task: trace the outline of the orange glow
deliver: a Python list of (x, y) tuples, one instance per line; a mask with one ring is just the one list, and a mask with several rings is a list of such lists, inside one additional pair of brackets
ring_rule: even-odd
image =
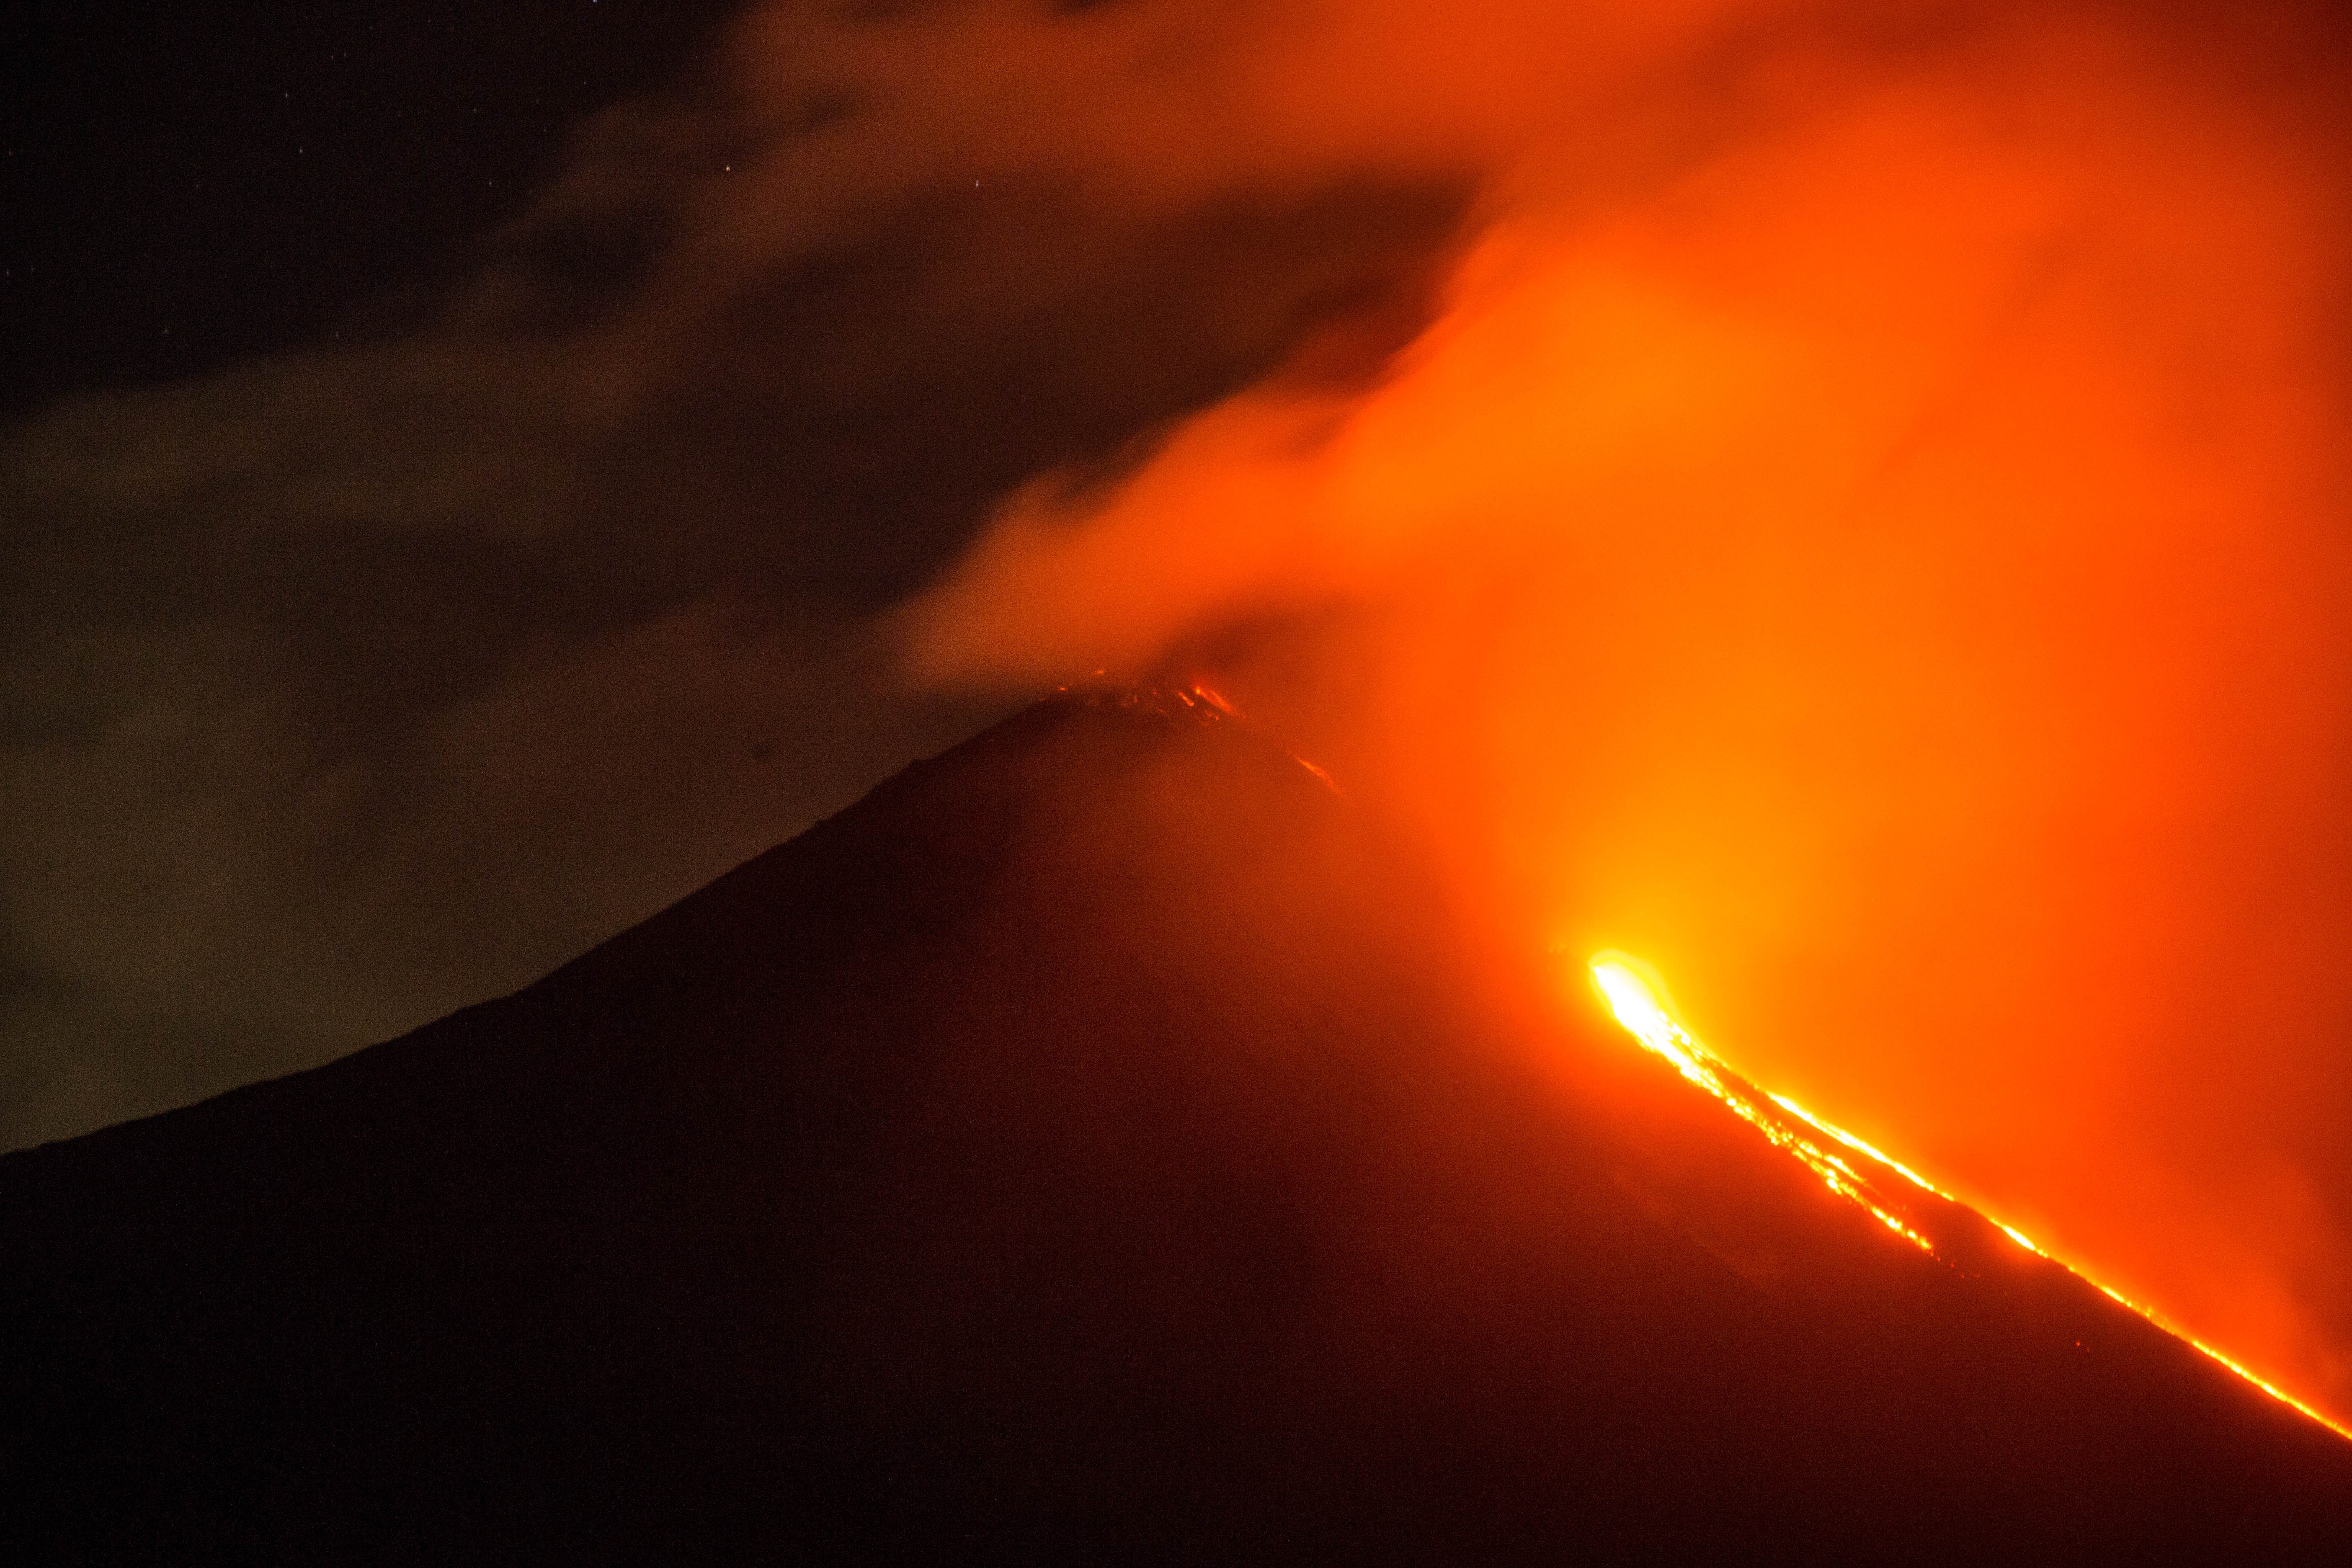
[(1263, 729), (1343, 780), (1350, 799), (1418, 837), (1501, 951), (1623, 944), (1656, 957), (1786, 1099), (1742, 1092), (1748, 1115), (1856, 1172), (1890, 1214), (1910, 1180), (1794, 1101), (1844, 1121), (2341, 1420), (2352, 1416), (2352, 968), (2342, 956), (2352, 910), (2352, 141), (2339, 124), (2341, 62), (2281, 20), (2095, 5), (1836, 7), (1788, 0), (1560, 5), (1466, 0), (1433, 28), (1425, 6), (1281, 0), (1227, 39), (1142, 37), (1119, 83), (1149, 113), (1095, 105), (1079, 165), (1254, 198), (1370, 175), (1458, 174), (1469, 206), (1418, 334), (1359, 384), (1276, 373), (1175, 424), (1114, 474), (1051, 475), (1018, 491), (900, 623), (911, 664), (932, 680), (1050, 684), (1083, 670), (1203, 672)]
[[(1769, 1141), (1796, 1156), (1842, 1194), (1863, 1205), (1891, 1229), (1932, 1255), (1934, 1244), (1879, 1205), (1853, 1168), (1759, 1110), (1749, 1086), (1697, 1041), (1681, 1021), (1655, 972), (1641, 961), (1621, 952), (1604, 952), (1590, 959), (1587, 972), (1618, 1023), (1643, 1045), (1673, 1063), (1680, 1073), (1764, 1133)], [(2021, 1247), (2074, 1272), (2115, 1301), (2179, 1338), (2250, 1384), (2349, 1440), (2352, 1432), (2210, 1346), (2179, 1331), (2158, 1314), (2044, 1251), (2018, 1230), (1995, 1219), (1994, 1224)], [(1799, 1121), (1895, 1172), (1927, 1192), (1956, 1204), (1960, 1201), (1857, 1138), (1814, 1116), (1784, 1096), (1771, 1094), (1768, 1099)]]

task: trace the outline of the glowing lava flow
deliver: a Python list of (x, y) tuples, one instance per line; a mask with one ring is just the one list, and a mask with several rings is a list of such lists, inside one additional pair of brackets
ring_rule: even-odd
[[(1619, 1023), (1645, 1047), (1672, 1062), (1680, 1073), (1759, 1130), (1775, 1145), (1791, 1152), (1835, 1191), (1863, 1206), (1895, 1233), (1933, 1255), (1935, 1244), (1885, 1205), (1868, 1180), (1848, 1162), (1801, 1131), (1806, 1128), (1869, 1159), (1937, 1197), (1959, 1206), (1959, 1201), (1868, 1143), (1810, 1112), (1787, 1097), (1759, 1091), (1701, 1045), (1675, 1016), (1654, 971), (1641, 961), (1621, 952), (1603, 952), (1589, 961), (1591, 979)], [(2350, 1440), (2351, 1431), (2166, 1321), (2162, 1316), (2052, 1257), (2015, 1227), (1990, 1220), (2017, 1245), (2073, 1272), (2110, 1299), (2190, 1346), (2260, 1390)]]
[[(1643, 973), (1639, 960), (1607, 952), (1591, 960), (1591, 976), (1619, 1022), (1642, 1043), (1672, 1062), (1685, 1079), (1701, 1087), (1761, 1131), (1769, 1142), (1796, 1156), (1832, 1189), (1863, 1206), (1895, 1233), (1932, 1254), (1933, 1244), (1874, 1197), (1865, 1178), (1847, 1161), (1805, 1135), (1789, 1117), (1769, 1110), (1754, 1089), (1696, 1041), (1663, 1002), (1663, 988)], [(1875, 1158), (1924, 1187), (1927, 1184), (1856, 1140), (1834, 1131), (1777, 1097), (1769, 1097), (1805, 1124)]]

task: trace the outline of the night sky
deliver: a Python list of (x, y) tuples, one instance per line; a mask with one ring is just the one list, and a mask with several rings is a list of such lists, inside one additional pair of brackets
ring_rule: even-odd
[(236, 23), (136, 7), (36, 5), (15, 8), (6, 25), (15, 74), (0, 119), (5, 127), (8, 212), (5, 327), (12, 355), (5, 405), (11, 414), (74, 391), (183, 378), (322, 339), (383, 335), (415, 323), (495, 229), (526, 211), (559, 168), (572, 128), (593, 111), (667, 85), (703, 56), (731, 5), (700, 3), (654, 5), (597, 3), (443, 9), (325, 5), (246, 10)]
[(311, 5), (221, 18), (47, 4), (11, 12), (0, 146), (0, 1150), (68, 1136), (321, 1061), (522, 984), (1055, 685), (1093, 672), (1201, 674), (1421, 845), (1507, 951), (1569, 954), (1561, 1005), (1590, 1008), (1574, 955), (1620, 946), (1657, 963), (1716, 1050), (2342, 1415), (2352, 1405), (2352, 136), (2342, 23), (2325, 5), (1720, 0), (1683, 6), (1367, 0), (687, 4), (530, 3), (479, 11)]

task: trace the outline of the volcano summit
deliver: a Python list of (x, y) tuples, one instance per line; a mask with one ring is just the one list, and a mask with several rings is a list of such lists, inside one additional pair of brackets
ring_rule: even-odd
[(1186, 693), (1126, 689), (1066, 693), (888, 783), (852, 808), (520, 991), (316, 1070), (0, 1162), (0, 1552), (11, 1561), (706, 1562), (808, 1558), (1071, 1560), (2321, 1561), (2352, 1540), (2352, 1448), (1956, 1206), (1923, 1252), (1601, 1022), (1565, 1020), (1498, 987), (1412, 858), (1294, 757)]

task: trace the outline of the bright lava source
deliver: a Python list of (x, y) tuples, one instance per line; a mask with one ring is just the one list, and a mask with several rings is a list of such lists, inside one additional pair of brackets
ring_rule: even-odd
[[(1863, 1207), (1895, 1234), (1934, 1257), (1937, 1248), (1912, 1222), (1895, 1211), (1900, 1202), (1846, 1158), (1811, 1134), (1859, 1154), (1925, 1192), (1958, 1205), (1958, 1200), (1864, 1141), (1814, 1115), (1787, 1097), (1760, 1091), (1703, 1046), (1680, 1020), (1656, 972), (1640, 959), (1613, 951), (1595, 954), (1587, 964), (1592, 984), (1619, 1024), (1646, 1047), (1671, 1062), (1684, 1078), (1701, 1088), (1818, 1174), (1830, 1188)], [(2021, 1247), (2077, 1274), (2107, 1297), (2189, 1344), (2259, 1389), (2348, 1439), (2352, 1432), (2142, 1306), (2051, 1255), (2013, 1226), (1991, 1218), (1991, 1222)]]

